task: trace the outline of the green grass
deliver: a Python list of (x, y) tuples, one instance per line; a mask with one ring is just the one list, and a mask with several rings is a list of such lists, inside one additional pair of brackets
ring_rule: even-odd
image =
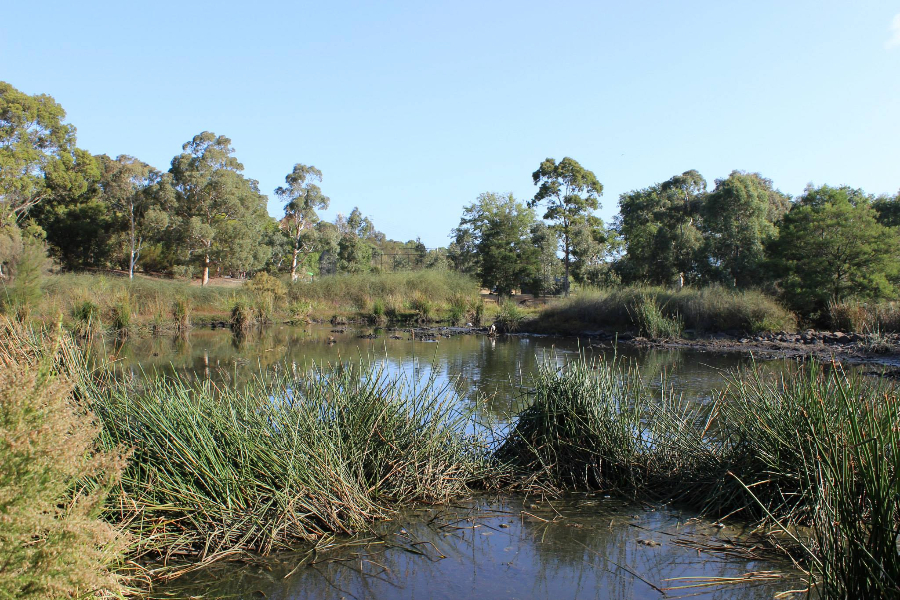
[(794, 330), (797, 325), (795, 316), (770, 297), (758, 291), (733, 291), (717, 287), (687, 288), (677, 291), (655, 287), (632, 286), (606, 289), (584, 289), (569, 298), (553, 302), (533, 320), (522, 326), (527, 330), (539, 333), (579, 334), (588, 331), (604, 330), (619, 331), (633, 330), (664, 337), (672, 337), (681, 326), (699, 333), (727, 331), (731, 330), (750, 333), (765, 331)]

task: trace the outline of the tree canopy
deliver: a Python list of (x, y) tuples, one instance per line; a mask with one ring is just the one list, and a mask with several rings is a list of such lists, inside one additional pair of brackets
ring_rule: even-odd
[(599, 198), (603, 192), (603, 187), (593, 172), (584, 168), (574, 159), (565, 156), (558, 164), (554, 158), (546, 158), (532, 175), (533, 183), (540, 187), (528, 204), (531, 209), (539, 205), (545, 205), (544, 219), (550, 221), (560, 237), (563, 254), (565, 273), (564, 290), (568, 295), (569, 285), (569, 276), (572, 254), (572, 229), (574, 224), (600, 207)]

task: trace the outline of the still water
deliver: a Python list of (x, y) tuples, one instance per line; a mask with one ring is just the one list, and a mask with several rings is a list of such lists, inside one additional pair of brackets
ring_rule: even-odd
[[(560, 498), (484, 497), (452, 506), (411, 508), (360, 537), (337, 539), (316, 550), (262, 558), (250, 563), (222, 563), (180, 579), (155, 593), (169, 598), (208, 597), (294, 599), (319, 598), (427, 599), (574, 598), (648, 599), (678, 597), (732, 599), (771, 598), (778, 592), (802, 586), (791, 566), (756, 551), (711, 552), (710, 547), (748, 541), (746, 533), (733, 524), (723, 527), (673, 507), (629, 505), (600, 494)], [(615, 354), (636, 362), (645, 381), (658, 385), (662, 379), (685, 397), (704, 402), (723, 383), (729, 371), (750, 363), (749, 357), (680, 351), (597, 348), (571, 338), (461, 334), (428, 336), (406, 330), (274, 326), (239, 337), (226, 330), (196, 330), (181, 338), (134, 338), (117, 344), (97, 343), (92, 351), (115, 360), (120, 368), (136, 376), (156, 371), (235, 385), (292, 364), (301, 367), (343, 361), (377, 360), (388, 370), (420, 381), (432, 376), (438, 384), (455, 384), (462, 402), (478, 402), (478, 410), (500, 418), (523, 406), (531, 375), (542, 361), (564, 362), (582, 352), (598, 360), (610, 360)], [(786, 365), (772, 360), (764, 368), (778, 370)]]

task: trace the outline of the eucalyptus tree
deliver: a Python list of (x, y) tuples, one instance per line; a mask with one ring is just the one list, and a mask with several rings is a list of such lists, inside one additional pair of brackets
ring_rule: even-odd
[(566, 157), (558, 163), (552, 158), (546, 158), (532, 175), (533, 181), (539, 188), (533, 199), (527, 205), (532, 208), (542, 204), (547, 208), (543, 218), (549, 221), (560, 236), (564, 260), (565, 273), (564, 290), (568, 296), (570, 267), (572, 255), (572, 229), (574, 224), (599, 208), (599, 198), (602, 194), (604, 188), (593, 172), (584, 168), (572, 158)]
[(313, 166), (308, 166), (298, 163), (285, 178), (286, 185), (275, 190), (276, 194), (284, 204), (285, 214), (281, 221), (281, 226), (291, 238), (293, 245), (291, 267), (290, 271), (292, 280), (298, 279), (298, 258), (300, 254), (308, 254), (314, 249), (314, 237), (312, 231), (319, 219), (316, 211), (328, 209), (330, 200), (315, 182), (322, 182), (322, 172)]
[(60, 172), (65, 165), (60, 163), (67, 155), (71, 160), (76, 141), (74, 126), (64, 123), (66, 112), (51, 96), (43, 94), (31, 96), (22, 92), (5, 82), (0, 82), (0, 222), (20, 220), (29, 209), (50, 195), (44, 179), (48, 171)]
[(746, 286), (759, 283), (761, 270), (765, 257), (765, 243), (777, 234), (776, 222), (790, 209), (790, 198), (773, 188), (772, 181), (756, 173), (733, 171), (727, 178), (716, 180), (716, 188), (708, 194), (702, 208), (702, 227), (705, 238), (706, 266), (711, 272), (712, 276), (736, 286)]
[(539, 276), (539, 264), (540, 250), (532, 242), (532, 230), (536, 222), (535, 211), (514, 199), (513, 194), (482, 193), (474, 203), (464, 208), (464, 212), (459, 225), (452, 233), (457, 239), (470, 239), (474, 252), (473, 258), (477, 265), (476, 272), (483, 286), (489, 289), (496, 289), (499, 295), (509, 295), (513, 289), (533, 283)]
[[(210, 266), (221, 266), (224, 260), (233, 268), (250, 265), (259, 258), (256, 252), (260, 240), (247, 237), (253, 233), (253, 222), (261, 220), (265, 212), (266, 198), (259, 191), (257, 182), (243, 177), (243, 165), (234, 158), (230, 139), (204, 131), (183, 145), (183, 153), (173, 159), (170, 172), (176, 195), (175, 215), (179, 221), (180, 237), (188, 257), (197, 258), (202, 268), (202, 285), (208, 284)], [(234, 250), (240, 250), (240, 255), (236, 257)]]
[(124, 223), (126, 239), (129, 278), (133, 279), (135, 269), (141, 256), (145, 243), (156, 238), (168, 226), (169, 220), (167, 210), (171, 199), (169, 178), (147, 164), (131, 156), (121, 155), (114, 159), (102, 154), (98, 159), (100, 166), (100, 184), (103, 198), (120, 217)]
[(699, 263), (703, 239), (700, 230), (700, 213), (706, 197), (706, 181), (697, 171), (691, 170), (649, 187), (621, 194), (619, 201), (620, 210), (616, 226), (625, 244), (626, 254), (616, 267), (626, 281), (648, 282), (666, 285), (674, 282), (697, 281), (700, 277)]

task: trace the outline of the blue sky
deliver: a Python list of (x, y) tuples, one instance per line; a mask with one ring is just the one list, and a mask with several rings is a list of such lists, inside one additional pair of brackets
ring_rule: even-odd
[(357, 206), (388, 236), (403, 241), (420, 236), (428, 247), (445, 245), (465, 206), (484, 191), (512, 192), (522, 200), (535, 194), (530, 175), (544, 158), (571, 156), (596, 173), (605, 188), (600, 216), (611, 219), (620, 193), (647, 186), (694, 167), (711, 182), (735, 169), (761, 172), (785, 192), (798, 195), (808, 182), (852, 185), (876, 194), (898, 192), (900, 181), (900, 2), (844, 1), (549, 2), (169, 2), (79, 2), (7, 3), (0, 21), (0, 78), (28, 93), (49, 93), (61, 103), (78, 131), (78, 144), (94, 153), (130, 154), (165, 170), (184, 142), (205, 129), (230, 137), (248, 176), (258, 180), (274, 217), (281, 211), (272, 192), (297, 161), (323, 170), (323, 188), (333, 201), (326, 219)]

